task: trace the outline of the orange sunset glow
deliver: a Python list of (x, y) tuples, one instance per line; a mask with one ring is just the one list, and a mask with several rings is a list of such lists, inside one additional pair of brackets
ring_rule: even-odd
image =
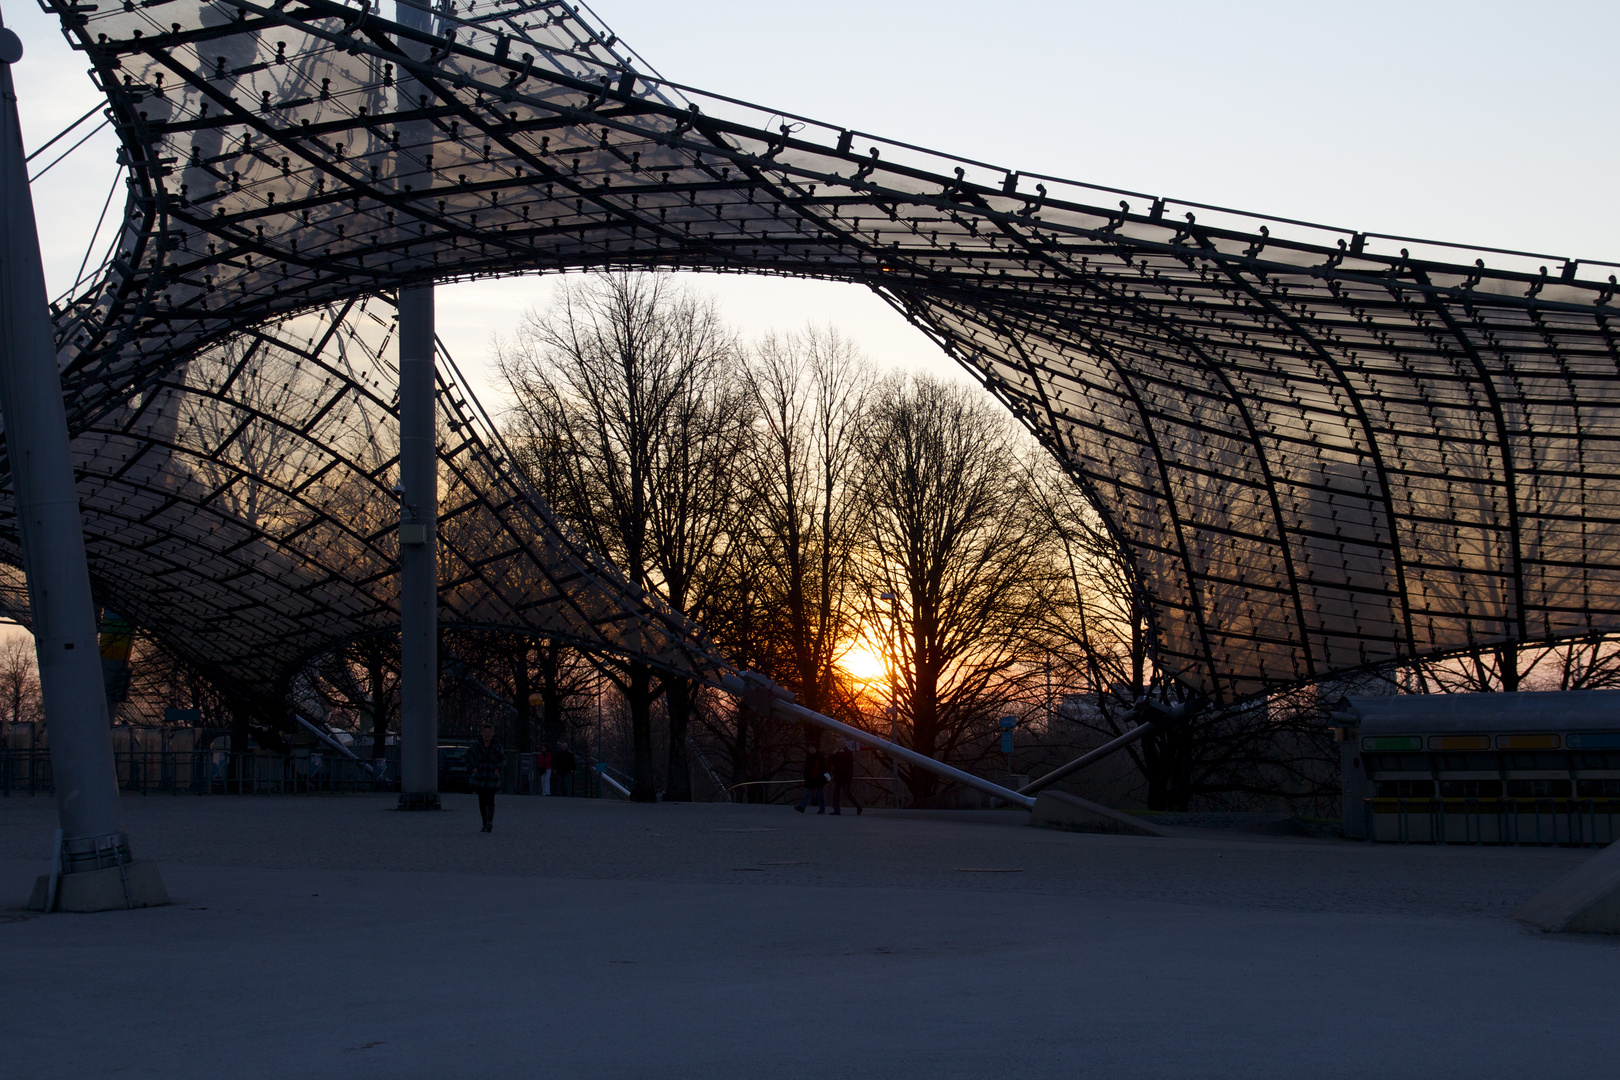
[(838, 666), (857, 682), (870, 682), (880, 680), (886, 675), (883, 659), (878, 651), (863, 644), (856, 644), (851, 647), (838, 662)]

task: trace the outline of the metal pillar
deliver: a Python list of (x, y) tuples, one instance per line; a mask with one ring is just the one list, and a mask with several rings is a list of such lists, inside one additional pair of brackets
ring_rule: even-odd
[(30, 601), (55, 792), (61, 825), (60, 870), (62, 875), (128, 864), (129, 853), (120, 818), (119, 794), (98, 647), (97, 622), (92, 599), (53, 333), (22, 144), (11, 66), (22, 54), (17, 36), (0, 26), (0, 402)]
[(401, 678), (401, 809), (435, 809), (439, 804), (437, 785), (437, 612), (438, 584), (436, 558), (437, 495), (437, 455), (435, 422), (434, 299), (432, 286), (400, 290), (399, 296), (400, 476), (401, 498), (400, 550)]
[[(437, 654), (437, 611), (438, 585), (436, 552), (437, 500), (436, 391), (434, 355), (434, 290), (428, 285), (399, 291), (400, 526), (401, 702), (401, 810), (438, 809), (437, 720), (438, 661)], [(397, 2), (396, 19), (402, 26), (431, 31), (434, 18), (425, 8)], [(412, 148), (432, 137), (426, 124), (402, 125), (405, 147)], [(430, 186), (432, 175), (413, 163), (404, 167), (397, 181)], [(416, 79), (404, 77), (397, 82), (403, 109), (423, 91)], [(401, 42), (406, 52), (419, 60), (428, 50), (417, 42)]]

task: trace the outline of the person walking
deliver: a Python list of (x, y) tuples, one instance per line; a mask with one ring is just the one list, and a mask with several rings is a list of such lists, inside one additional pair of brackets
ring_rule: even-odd
[(541, 796), (549, 796), (551, 792), (550, 784), (553, 765), (553, 756), (548, 749), (543, 748), (534, 754), (534, 766), (538, 781), (538, 791)]
[(487, 724), (482, 727), (481, 738), (467, 751), (467, 761), (469, 769), (469, 784), (477, 794), (482, 823), (482, 832), (492, 832), (494, 812), (494, 797), (502, 782), (505, 757), (503, 748), (494, 741), (494, 727)]
[(569, 750), (567, 742), (559, 742), (552, 756), (552, 767), (553, 781), (558, 796), (573, 796), (573, 776), (577, 766), (576, 756)]
[(818, 808), (817, 814), (825, 814), (824, 789), (828, 779), (826, 762), (818, 746), (809, 751), (806, 761), (803, 796), (795, 808), (797, 812), (804, 813), (807, 806), (812, 800)]
[(863, 811), (863, 805), (856, 796), (852, 785), (855, 761), (855, 746), (853, 741), (840, 739), (839, 747), (831, 757), (829, 763), (829, 770), (832, 786), (832, 815), (841, 815), (841, 798), (846, 794), (858, 817)]

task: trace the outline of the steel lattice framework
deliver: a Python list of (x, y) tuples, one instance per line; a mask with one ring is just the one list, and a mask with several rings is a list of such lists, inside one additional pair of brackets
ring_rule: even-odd
[[(992, 168), (665, 83), (575, 5), (537, 0), (456, 0), (435, 10), (437, 33), (419, 32), (332, 0), (156, 0), (100, 6), (48, 0), (107, 94), (130, 174), (126, 224), (98, 284), (55, 305), (96, 581), (107, 601), (229, 677), (272, 687), (313, 651), (389, 624), (393, 592), (390, 316), (377, 297), (422, 281), (589, 267), (693, 268), (813, 276), (870, 285), (968, 367), (1035, 432), (1086, 490), (1124, 548), (1154, 614), (1159, 666), (1220, 701), (1368, 665), (1498, 643), (1547, 641), (1620, 631), (1620, 350), (1611, 266), (1451, 247), (1257, 216)], [(514, 473), (466, 389), (443, 364), (446, 619), (548, 632), (706, 676), (721, 668), (698, 633), (566, 538)]]

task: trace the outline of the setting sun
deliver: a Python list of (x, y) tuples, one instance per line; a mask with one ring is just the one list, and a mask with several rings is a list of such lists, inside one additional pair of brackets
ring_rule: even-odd
[(886, 673), (882, 656), (875, 650), (863, 645), (855, 645), (848, 650), (839, 661), (839, 666), (854, 679), (861, 682), (868, 682), (882, 679)]

